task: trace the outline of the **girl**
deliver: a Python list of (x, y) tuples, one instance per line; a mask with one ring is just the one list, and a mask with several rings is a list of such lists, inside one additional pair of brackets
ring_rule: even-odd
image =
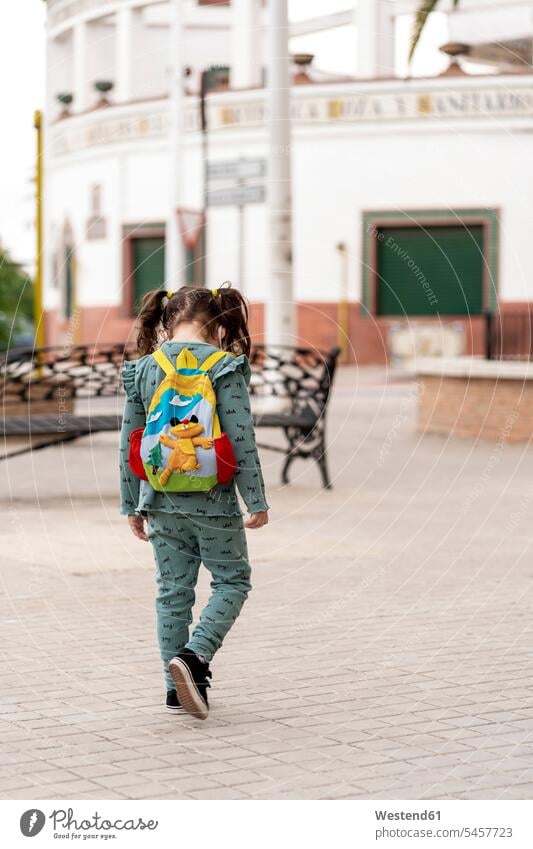
[[(128, 516), (129, 527), (137, 538), (151, 541), (154, 550), (158, 591), (156, 600), (157, 630), (167, 689), (166, 708), (177, 713), (188, 712), (203, 720), (208, 714), (209, 663), (236, 619), (250, 590), (250, 571), (244, 527), (258, 529), (268, 523), (268, 508), (256, 445), (247, 386), (251, 375), (247, 358), (250, 348), (247, 304), (239, 292), (225, 284), (216, 290), (184, 286), (176, 292), (151, 291), (144, 296), (139, 313), (137, 347), (141, 358), (124, 364), (123, 377), (126, 398), (120, 442), (121, 513)], [(185, 346), (201, 362), (219, 349), (229, 353), (208, 370), (216, 395), (221, 430), (226, 432), (232, 444), (237, 464), (236, 477), (228, 484), (220, 484), (207, 492), (158, 492), (131, 472), (128, 463), (129, 440), (132, 430), (144, 426), (152, 397), (165, 375), (151, 353), (157, 349), (161, 331), (165, 339), (160, 348), (172, 363)], [(199, 568), (202, 562), (211, 574), (212, 594), (190, 638), (189, 633)], [(235, 481), (250, 515), (244, 522), (236, 494)]]

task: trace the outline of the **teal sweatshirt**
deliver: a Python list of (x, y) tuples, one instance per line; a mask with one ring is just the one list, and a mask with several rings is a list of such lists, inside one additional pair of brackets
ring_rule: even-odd
[[(217, 486), (209, 492), (197, 493), (157, 493), (147, 481), (142, 481), (131, 472), (128, 463), (129, 439), (131, 431), (145, 425), (147, 411), (154, 393), (164, 377), (164, 373), (150, 355), (124, 364), (122, 376), (126, 397), (119, 449), (121, 513), (125, 515), (141, 514), (158, 511), (191, 515), (242, 515), (236, 492), (236, 484), (249, 513), (267, 510), (264, 483), (256, 445), (248, 391), (251, 370), (245, 355), (234, 357), (229, 354), (209, 371), (217, 399), (217, 410), (222, 431), (227, 433), (233, 447), (238, 468), (233, 480), (227, 484)], [(195, 355), (200, 363), (218, 349), (206, 343), (194, 342), (166, 342), (160, 347), (172, 362), (185, 346)]]

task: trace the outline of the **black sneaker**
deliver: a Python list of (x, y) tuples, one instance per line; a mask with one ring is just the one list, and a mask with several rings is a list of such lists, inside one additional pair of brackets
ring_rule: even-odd
[(183, 715), (185, 714), (185, 711), (179, 700), (177, 695), (176, 690), (172, 689), (167, 691), (166, 702), (166, 710), (174, 714)]
[(190, 649), (184, 648), (178, 655), (171, 660), (168, 668), (176, 686), (177, 696), (185, 711), (200, 719), (206, 719), (209, 712), (207, 689), (210, 685), (208, 679), (212, 678), (208, 663), (203, 661)]

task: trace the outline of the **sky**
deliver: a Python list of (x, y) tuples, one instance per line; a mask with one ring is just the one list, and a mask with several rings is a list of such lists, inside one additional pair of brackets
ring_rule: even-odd
[(0, 31), (2, 35), (2, 49), (0, 53), (0, 94), (2, 106), (2, 131), (0, 135), (0, 243), (11, 251), (15, 259), (27, 264), (31, 259), (34, 247), (31, 198), (34, 191), (33, 183), (35, 133), (33, 129), (34, 110), (42, 106), (44, 99), (44, 35), (45, 3), (40, 0), (16, 0), (16, 2), (0, 2)]
[[(15, 260), (30, 266), (34, 251), (33, 210), (35, 152), (34, 111), (44, 104), (45, 20), (46, 3), (41, 0), (18, 0), (0, 3), (0, 31), (2, 35), (2, 49), (0, 53), (0, 89), (3, 123), (0, 135), (0, 244), (8, 249)], [(342, 28), (295, 39), (291, 46), (293, 50), (315, 53), (315, 65), (321, 69), (341, 73), (353, 73), (355, 68), (355, 32), (352, 27)], [(430, 20), (412, 68), (413, 75), (436, 73), (447, 64), (436, 48), (446, 40), (444, 15), (435, 14)], [(289, 0), (289, 16), (294, 20), (350, 8), (350, 0)], [(400, 23), (401, 38), (398, 56), (398, 72), (404, 74), (410, 21), (404, 18)]]

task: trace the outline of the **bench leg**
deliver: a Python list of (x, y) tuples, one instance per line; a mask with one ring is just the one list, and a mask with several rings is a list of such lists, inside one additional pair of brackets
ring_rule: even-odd
[(319, 467), (322, 480), (323, 487), (327, 489), (331, 489), (332, 487), (331, 481), (329, 477), (325, 450), (325, 446), (323, 446), (322, 450), (318, 456), (317, 460)]
[(325, 440), (323, 431), (318, 438), (318, 442), (311, 451), (304, 453), (299, 452), (296, 439), (288, 428), (285, 432), (289, 443), (284, 463), (282, 468), (281, 477), (282, 484), (287, 485), (289, 482), (289, 469), (294, 459), (298, 456), (304, 459), (314, 459), (319, 468), (323, 487), (330, 490), (332, 487), (327, 465)]
[(288, 472), (290, 466), (294, 458), (294, 454), (287, 454), (286, 458), (282, 469), (281, 476), (282, 483), (285, 485), (289, 483)]

